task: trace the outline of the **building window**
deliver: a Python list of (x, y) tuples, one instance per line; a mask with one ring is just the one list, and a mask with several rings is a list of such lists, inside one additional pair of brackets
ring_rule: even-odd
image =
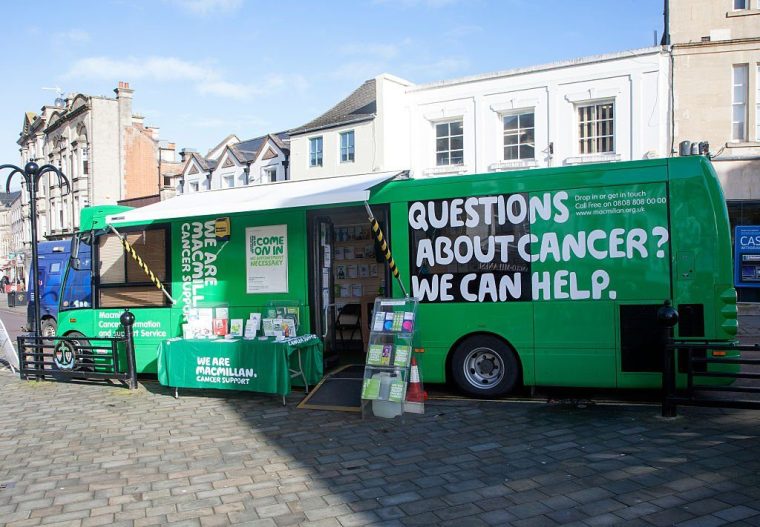
[(309, 167), (319, 167), (323, 166), (323, 140), (322, 136), (318, 136), (320, 137), (310, 138), (310, 158)]
[(234, 175), (226, 175), (224, 176), (223, 177), (223, 183), (224, 187), (222, 188), (232, 188), (235, 186), (234, 183)]
[(748, 1), (750, 0), (733, 0), (733, 9), (736, 10), (741, 10), (748, 9)]
[(354, 131), (340, 133), (340, 162), (355, 162), (355, 138)]
[(733, 65), (732, 98), (732, 133), (731, 137), (733, 141), (746, 141), (747, 108), (748, 80), (748, 64)]
[(189, 188), (190, 192), (198, 192), (199, 190), (199, 183), (197, 182), (192, 182), (189, 184)]
[(449, 122), (436, 124), (436, 166), (457, 165), (463, 164), (463, 120)]
[(504, 115), (503, 118), (504, 142), (504, 160), (522, 160), (535, 158), (535, 140), (534, 113), (531, 111), (516, 114)]
[[(164, 306), (168, 302), (161, 290), (157, 289), (134, 258), (127, 254), (119, 237), (112, 233), (98, 237), (98, 256), (100, 262), (98, 288), (98, 308), (113, 308), (133, 306)], [(162, 227), (153, 227), (123, 234), (155, 276), (170, 288), (169, 268), (171, 244), (167, 243), (169, 229)]]
[(578, 107), (579, 133), (579, 154), (615, 153), (614, 139), (614, 102), (602, 102)]
[(261, 171), (261, 182), (277, 182), (277, 166), (270, 166), (268, 167), (263, 167)]

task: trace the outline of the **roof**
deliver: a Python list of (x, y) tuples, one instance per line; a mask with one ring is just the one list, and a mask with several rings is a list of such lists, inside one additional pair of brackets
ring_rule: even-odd
[(161, 164), (161, 175), (169, 176), (181, 174), (184, 168), (184, 164), (180, 162), (162, 161)]
[[(239, 162), (252, 162), (258, 157), (268, 140), (275, 144), (281, 150), (287, 155), (289, 152), (289, 137), (287, 132), (280, 132), (273, 134), (269, 134), (228, 146)], [(288, 140), (288, 145), (285, 144)]]
[(364, 83), (352, 93), (319, 117), (301, 126), (288, 131), (291, 136), (327, 128), (374, 119), (377, 105), (376, 83), (375, 79), (370, 79)]
[(235, 144), (236, 143), (240, 141), (234, 133), (230, 134), (224, 138), (221, 142), (216, 145), (209, 150), (206, 155), (209, 156), (211, 153), (225, 145), (234, 140)]
[[(216, 168), (217, 160), (206, 158), (201, 155), (197, 152), (191, 152), (191, 158), (195, 160), (203, 171), (212, 171)], [(188, 161), (189, 164), (189, 158)]]
[(187, 217), (216, 216), (242, 212), (277, 210), (287, 208), (348, 203), (360, 203), (369, 199), (373, 188), (397, 176), (400, 172), (388, 172), (374, 173), (283, 182), (183, 194), (152, 205), (108, 216), (105, 221), (110, 224), (140, 223)]
[(8, 193), (0, 192), (0, 204), (8, 209), (14, 201), (20, 196), (21, 192), (18, 191)]

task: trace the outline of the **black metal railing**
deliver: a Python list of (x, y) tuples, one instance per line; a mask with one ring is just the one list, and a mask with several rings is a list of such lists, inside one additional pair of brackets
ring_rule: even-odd
[[(684, 405), (749, 409), (760, 409), (760, 345), (743, 345), (721, 342), (682, 340), (669, 338), (664, 350), (663, 373), (663, 392), (662, 415), (666, 417), (676, 417), (677, 405)], [(677, 388), (677, 379), (678, 374), (685, 375), (685, 388)], [(756, 398), (738, 398), (739, 394), (755, 394)], [(757, 367), (757, 371), (749, 371), (744, 366)], [(737, 385), (739, 379), (748, 381)]]
[(67, 380), (76, 379), (96, 381), (121, 381), (131, 389), (137, 389), (133, 334), (134, 315), (126, 310), (121, 316), (121, 321), (124, 331), (124, 337), (89, 337), (85, 336), (43, 337), (33, 334), (25, 334), (18, 337), (19, 371), (21, 378)]

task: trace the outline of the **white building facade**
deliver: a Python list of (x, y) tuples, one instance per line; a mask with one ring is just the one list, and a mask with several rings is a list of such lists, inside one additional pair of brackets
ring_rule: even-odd
[(411, 170), (412, 176), (418, 178), (612, 161), (633, 160), (668, 156), (671, 152), (669, 112), (670, 55), (664, 48), (654, 47), (421, 85), (416, 85), (389, 75), (381, 75), (365, 84), (323, 115), (301, 127), (290, 130), (292, 179), (358, 174), (390, 170)]

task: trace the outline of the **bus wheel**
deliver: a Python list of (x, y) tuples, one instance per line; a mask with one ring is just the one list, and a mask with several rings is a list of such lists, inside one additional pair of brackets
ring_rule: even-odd
[(44, 337), (53, 337), (56, 335), (57, 325), (55, 321), (51, 319), (44, 319), (41, 323), (41, 335)]
[(452, 360), (452, 375), (456, 385), (464, 392), (475, 397), (490, 397), (504, 394), (513, 390), (519, 378), (519, 365), (514, 353), (504, 342), (495, 337), (487, 335), (477, 335), (464, 340), (455, 349)]

